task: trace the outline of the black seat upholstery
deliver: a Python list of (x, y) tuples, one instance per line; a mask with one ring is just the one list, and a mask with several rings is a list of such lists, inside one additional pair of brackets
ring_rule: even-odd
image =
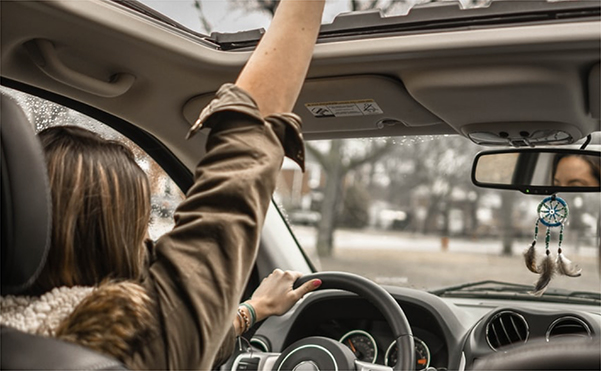
[[(51, 228), (51, 201), (45, 163), (41, 147), (26, 116), (16, 101), (4, 94), (0, 94), (1, 98), (1, 143), (0, 147), (1, 175), (1, 240), (0, 259), (1, 295), (18, 295), (31, 286), (39, 274), (48, 253)], [(0, 330), (0, 370), (126, 370), (120, 362), (80, 346), (45, 337), (31, 335), (4, 326)]]
[(3, 94), (1, 98), (1, 145), (2, 187), (1, 196), (2, 208), (1, 221), (2, 225), (1, 236), (1, 295), (21, 293), (30, 286), (37, 277), (43, 265), (49, 246), (51, 219), (50, 209), (51, 201), (42, 150), (24, 113), (14, 100)]
[(1, 343), (1, 356), (0, 369), (5, 370), (127, 370), (124, 366), (118, 361), (77, 345), (50, 338), (28, 334), (3, 326), (0, 331)]

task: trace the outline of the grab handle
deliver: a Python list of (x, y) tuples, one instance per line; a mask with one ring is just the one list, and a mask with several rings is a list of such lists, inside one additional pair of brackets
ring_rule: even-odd
[(55, 80), (75, 88), (98, 96), (110, 98), (119, 96), (125, 93), (132, 87), (135, 80), (135, 76), (125, 73), (119, 73), (112, 76), (110, 81), (103, 81), (76, 71), (64, 65), (58, 57), (55, 47), (51, 41), (43, 39), (36, 39), (26, 45), (34, 62), (44, 73)]

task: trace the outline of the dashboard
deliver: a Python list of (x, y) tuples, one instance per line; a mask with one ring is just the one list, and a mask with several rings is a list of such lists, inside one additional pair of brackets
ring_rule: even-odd
[[(485, 298), (441, 298), (423, 291), (396, 287), (385, 287), (403, 309), (414, 335), (416, 370), (469, 370), (477, 359), (496, 352), (502, 347), (543, 337), (550, 343), (556, 338), (575, 337), (598, 338), (601, 333), (601, 308), (598, 304), (590, 305), (553, 303), (513, 300), (493, 300)], [(357, 359), (365, 363), (392, 367), (396, 362), (396, 343), (388, 325), (382, 315), (370, 302), (353, 294), (337, 290), (323, 290), (309, 294), (285, 315), (267, 319), (253, 335), (250, 342), (255, 352), (280, 353), (292, 344), (302, 339), (317, 336), (335, 340), (347, 346)]]
[[(351, 349), (359, 361), (390, 366), (395, 366), (397, 352), (395, 340), (385, 320), (376, 308), (370, 303), (357, 297), (341, 297), (336, 298), (317, 300), (305, 308), (295, 321), (289, 332), (284, 344), (288, 345), (302, 338), (313, 336), (322, 336), (337, 340)], [(416, 361), (421, 369), (431, 366), (439, 368), (445, 368), (448, 357), (448, 350), (442, 329), (436, 319), (428, 313), (422, 313), (419, 307), (412, 305), (404, 305), (403, 309), (411, 325), (416, 345)]]

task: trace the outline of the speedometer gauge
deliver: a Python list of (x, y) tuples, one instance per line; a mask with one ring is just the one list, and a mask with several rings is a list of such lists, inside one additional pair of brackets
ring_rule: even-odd
[(377, 356), (377, 346), (375, 340), (368, 332), (361, 330), (354, 330), (345, 334), (339, 341), (348, 347), (354, 354), (358, 360), (370, 363), (375, 363)]
[[(416, 363), (415, 368), (418, 371), (423, 370), (430, 366), (430, 360), (431, 358), (429, 349), (423, 341), (416, 337), (414, 337)], [(396, 342), (397, 341), (393, 341), (388, 348), (385, 355), (385, 365), (390, 367), (394, 367), (396, 365), (398, 357), (398, 348)]]

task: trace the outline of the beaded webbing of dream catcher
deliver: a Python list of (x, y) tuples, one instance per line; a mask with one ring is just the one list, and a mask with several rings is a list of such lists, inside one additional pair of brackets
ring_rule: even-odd
[[(567, 203), (561, 198), (555, 195), (553, 195), (542, 200), (537, 209), (538, 218), (535, 224), (534, 240), (531, 245), (524, 254), (526, 265), (531, 272), (541, 275), (540, 276), (534, 287), (533, 294), (538, 296), (542, 295), (555, 273), (571, 277), (580, 277), (581, 271), (570, 260), (566, 258), (562, 251), (563, 234), (565, 224), (569, 215), (569, 209)], [(537, 264), (535, 247), (538, 236), (540, 223), (546, 227), (545, 244), (545, 256), (540, 264)], [(551, 228), (560, 227), (557, 256), (554, 258), (549, 250), (549, 246), (551, 238)]]

